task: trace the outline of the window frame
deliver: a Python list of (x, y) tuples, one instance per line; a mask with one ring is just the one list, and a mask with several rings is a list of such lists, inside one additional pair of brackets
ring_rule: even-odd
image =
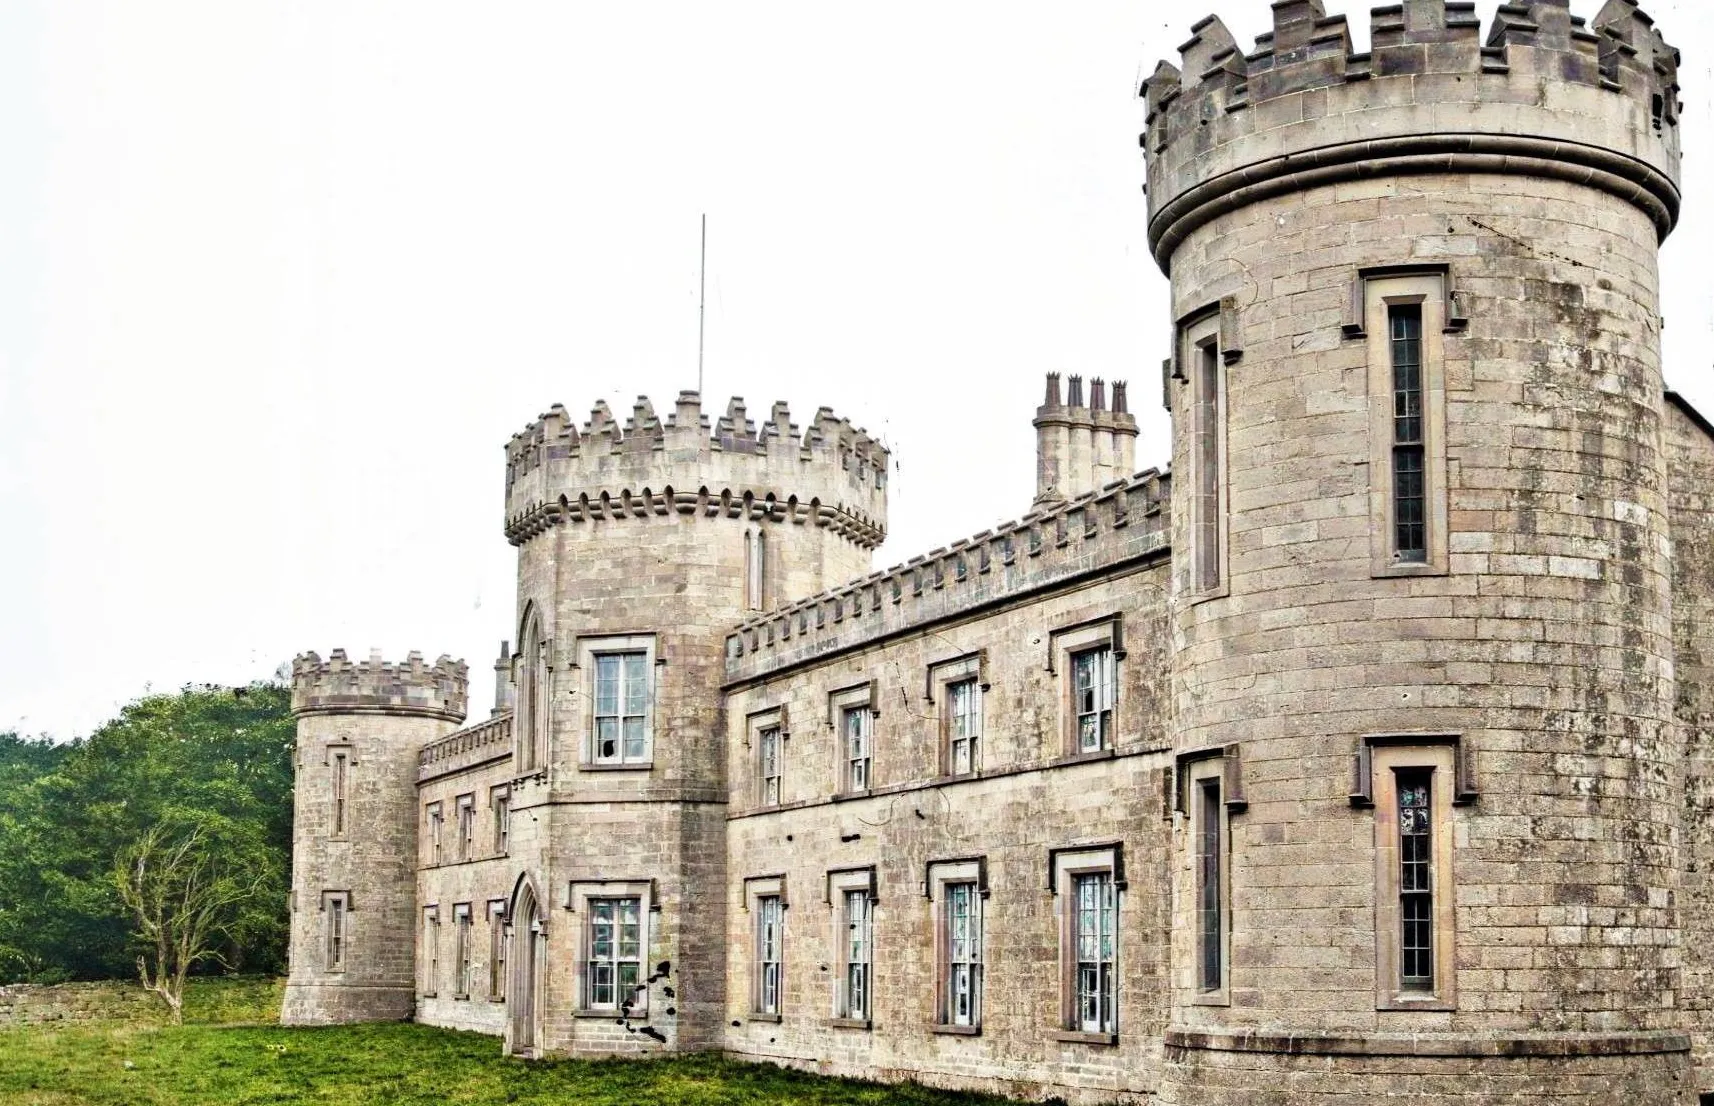
[[(874, 934), (874, 912), (877, 901), (875, 868), (870, 867), (829, 870), (826, 875), (826, 900), (831, 911), (835, 972), (833, 985), (831, 1025), (837, 1028), (872, 1029), (875, 980)], [(859, 971), (861, 982), (858, 987), (852, 987), (853, 971)], [(861, 954), (862, 960), (854, 959), (854, 946)], [(853, 928), (861, 929), (853, 938)], [(855, 922), (853, 904), (857, 904)]]
[[(653, 769), (660, 659), (654, 632), (578, 638), (578, 666), (585, 674), (582, 681), (587, 704), (579, 768), (584, 771), (619, 770), (649, 771)], [(620, 703), (620, 724), (615, 757), (602, 757), (599, 750), (598, 669), (602, 657), (641, 654), (641, 670), (647, 683), (641, 724), (643, 747), (640, 756), (633, 758), (626, 752), (623, 722), (629, 717)]]
[(1192, 604), (1228, 595), (1230, 572), (1230, 535), (1228, 435), (1229, 413), (1223, 309), (1217, 304), (1180, 324), (1178, 357), (1188, 392), (1185, 408), (1190, 423), (1184, 465), (1190, 509), (1187, 513), (1187, 571), (1182, 590)]
[(350, 795), (350, 769), (355, 764), (354, 747), (347, 743), (337, 743), (326, 746), (324, 762), (329, 768), (329, 838), (333, 840), (348, 840), (351, 822)]
[(513, 683), (515, 690), (513, 726), (515, 770), (522, 776), (545, 773), (547, 761), (547, 733), (551, 701), (552, 642), (545, 634), (539, 606), (530, 601), (526, 606), (520, 625)]
[(419, 996), (423, 998), (434, 998), (438, 996), (439, 971), (439, 904), (432, 903), (424, 906), (421, 913), (422, 919), (421, 937), (422, 945), (420, 960)]
[[(787, 716), (783, 705), (751, 713), (746, 719), (747, 746), (751, 751), (751, 785), (753, 805), (758, 808), (776, 808), (784, 802), (784, 764), (786, 744), (790, 736), (786, 726)], [(768, 777), (766, 735), (772, 731), (774, 737), (774, 776)], [(774, 782), (773, 796), (770, 800), (768, 784), (770, 777)]]
[(509, 854), (509, 840), (511, 788), (509, 784), (498, 784), (489, 788), (489, 806), (492, 816), (492, 828), (495, 856), (505, 856)]
[[(786, 969), (788, 899), (784, 874), (746, 878), (744, 882), (744, 905), (750, 916), (750, 999), (747, 1020), (752, 1021), (781, 1023), (786, 1002), (787, 976)], [(769, 965), (773, 966), (773, 1009), (767, 1009), (767, 978)], [(768, 958), (767, 926), (771, 918), (775, 928), (772, 945), (773, 959)]]
[[(834, 732), (834, 748), (837, 767), (836, 794), (841, 797), (865, 796), (875, 788), (876, 738), (880, 713), (877, 707), (874, 682), (870, 681), (829, 693), (829, 720)], [(863, 769), (862, 787), (858, 787), (854, 767), (859, 758), (852, 756), (847, 732), (848, 718), (854, 716), (865, 718)]]
[[(1458, 789), (1458, 749), (1451, 743), (1427, 745), (1377, 744), (1370, 750), (1369, 764), (1374, 813), (1375, 881), (1376, 1009), (1384, 1011), (1428, 1010), (1449, 1011), (1457, 1009), (1456, 978), (1455, 841), (1453, 815)], [(1426, 989), (1405, 987), (1401, 978), (1402, 938), (1401, 884), (1397, 774), (1401, 771), (1428, 771), (1430, 775), (1430, 876), (1433, 906), (1433, 987)]]
[[(1067, 758), (1110, 757), (1121, 742), (1121, 710), (1123, 706), (1121, 661), (1126, 658), (1122, 619), (1114, 614), (1052, 631), (1047, 668), (1060, 679), (1058, 695), (1062, 720), (1060, 755)], [(1081, 746), (1076, 680), (1077, 658), (1104, 649), (1108, 651), (1111, 697), (1107, 712), (1110, 716), (1106, 734), (1098, 747), (1086, 751)]]
[(490, 927), (488, 977), (489, 975), (488, 1002), (504, 1002), (506, 998), (507, 974), (510, 958), (510, 929), (506, 899), (489, 899), (486, 912)]
[[(1229, 792), (1230, 765), (1224, 756), (1213, 756), (1186, 763), (1183, 774), (1191, 866), (1190, 895), (1193, 948), (1189, 963), (1188, 994), (1193, 1005), (1230, 1006), (1232, 962), (1231, 871), (1231, 805), (1233, 797)], [(1217, 951), (1220, 959), (1218, 985), (1206, 987), (1205, 943), (1207, 935), (1204, 897), (1207, 893), (1204, 848), (1210, 813), (1215, 820), (1217, 874), (1214, 890)], [(1212, 811), (1207, 797), (1210, 788), (1213, 792)]]
[(443, 848), (444, 808), (442, 800), (434, 800), (425, 804), (426, 831), (427, 866), (434, 867), (443, 864)]
[[(1120, 1004), (1123, 993), (1120, 983), (1123, 963), (1120, 939), (1126, 888), (1121, 845), (1117, 844), (1069, 847), (1050, 851), (1051, 889), (1055, 897), (1055, 910), (1059, 924), (1060, 1004), (1058, 1025), (1048, 1034), (1053, 1040), (1100, 1045), (1117, 1045), (1121, 1029)], [(1111, 1024), (1091, 1030), (1083, 1027), (1079, 1000), (1078, 907), (1075, 898), (1079, 879), (1094, 876), (1105, 877), (1112, 891), (1111, 966), (1106, 975), (1110, 985)]]
[(351, 939), (351, 915), (350, 892), (343, 890), (324, 890), (321, 897), (321, 909), (323, 914), (322, 970), (326, 974), (342, 974), (346, 971)]
[[(1375, 577), (1443, 575), (1449, 572), (1445, 374), (1446, 362), (1445, 335), (1449, 327), (1447, 275), (1443, 269), (1360, 277), (1368, 373), (1371, 575)], [(1420, 308), (1420, 404), (1425, 539), (1423, 560), (1401, 560), (1396, 546), (1398, 498), (1395, 466), (1395, 370), (1391, 339), (1392, 309), (1413, 306)]]
[(472, 903), (466, 902), (453, 904), (453, 916), (455, 933), (454, 960), (454, 981), (452, 999), (457, 1000), (469, 1000), (473, 965), (472, 930)]
[[(948, 778), (973, 777), (981, 775), (986, 713), (986, 693), (989, 688), (986, 651), (980, 650), (930, 665), (927, 682), (927, 699), (937, 705), (937, 731), (939, 739), (938, 767), (940, 776)], [(974, 701), (975, 732), (963, 739), (970, 743), (969, 764), (963, 771), (959, 771), (956, 747), (958, 740), (958, 687), (970, 686)]]
[[(572, 881), (568, 887), (566, 909), (578, 916), (576, 958), (574, 962), (574, 1017), (622, 1018), (632, 1022), (646, 1022), (649, 1015), (649, 992), (647, 979), (656, 928), (654, 921), (658, 903), (653, 881), (644, 879)], [(594, 960), (595, 924), (598, 903), (634, 901), (636, 905), (638, 930), (637, 981), (628, 1001), (621, 993), (618, 971), (613, 977), (614, 999), (613, 1004), (596, 1004), (590, 968)], [(614, 957), (612, 961), (616, 966), (622, 958)]]
[[(989, 894), (985, 856), (953, 860), (931, 861), (928, 866), (926, 885), (931, 905), (935, 938), (935, 1013), (932, 1028), (933, 1032), (959, 1035), (978, 1035), (982, 1032), (984, 988), (986, 963), (986, 919)], [(966, 962), (970, 968), (970, 1012), (968, 1021), (960, 1022), (954, 1010), (954, 939), (952, 907), (956, 887), (966, 889), (970, 897), (974, 932), (974, 958)]]
[(475, 792), (459, 794), (454, 800), (457, 819), (455, 829), (457, 837), (455, 853), (457, 862), (465, 862), (473, 859), (475, 852)]

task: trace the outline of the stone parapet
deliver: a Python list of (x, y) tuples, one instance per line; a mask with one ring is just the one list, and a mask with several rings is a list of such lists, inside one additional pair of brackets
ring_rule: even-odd
[(866, 550), (879, 544), (885, 535), (888, 450), (860, 428), (822, 407), (801, 434), (784, 402), (776, 402), (759, 428), (748, 416), (743, 399), (734, 397), (712, 428), (696, 392), (682, 392), (672, 413), (663, 422), (647, 397), (640, 397), (622, 426), (602, 400), (580, 429), (557, 404), (507, 444), (506, 536), (516, 546), (557, 523), (671, 513), (764, 517), (832, 528)]
[(1164, 554), (1169, 547), (1170, 476), (1150, 470), (1054, 507), (1038, 511), (887, 570), (877, 572), (738, 625), (726, 640), (726, 682), (744, 681), (944, 619), (971, 615), (994, 603), (1008, 601), (1143, 557)]
[(412, 651), (402, 665), (384, 662), (377, 651), (367, 660), (353, 664), (343, 649), (334, 649), (326, 661), (313, 651), (299, 655), (293, 662), (291, 709), (295, 717), (318, 714), (387, 714), (420, 716), (461, 722), (467, 710), (468, 669), (465, 663), (443, 655), (430, 667), (419, 652)]
[(509, 712), (454, 732), (425, 746), (418, 755), (418, 783), (472, 768), (511, 754), (513, 715)]
[(1569, 0), (1533, 0), (1501, 6), (1485, 40), (1472, 2), (1414, 0), (1373, 9), (1371, 52), (1354, 55), (1345, 16), (1326, 14), (1321, 0), (1281, 0), (1273, 5), (1274, 28), (1246, 55), (1217, 16), (1199, 22), (1182, 48), (1182, 68), (1163, 61), (1141, 87), (1149, 118), (1141, 141), (1147, 154), (1151, 249), (1164, 270), (1184, 238), (1212, 219), (1253, 202), (1322, 184), (1414, 172), (1528, 174), (1586, 183), (1621, 196), (1646, 211), (1663, 239), (1675, 224), (1680, 206), (1679, 57), (1633, 0), (1609, 0), (1591, 25), (1569, 12)]

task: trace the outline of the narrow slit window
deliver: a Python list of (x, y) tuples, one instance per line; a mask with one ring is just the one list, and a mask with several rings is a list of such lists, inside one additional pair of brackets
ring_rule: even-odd
[(472, 969), (471, 916), (469, 904), (459, 904), (454, 907), (455, 929), (455, 962), (456, 974), (454, 991), (456, 997), (469, 997)]
[(332, 972), (344, 970), (348, 943), (347, 930), (347, 902), (343, 894), (329, 895), (326, 901), (327, 944), (326, 955), (326, 970)]
[(1221, 436), (1219, 431), (1223, 421), (1221, 405), (1219, 352), (1217, 342), (1209, 341), (1194, 348), (1196, 380), (1195, 487), (1195, 565), (1198, 590), (1217, 589), (1221, 583), (1221, 560), (1220, 492), (1222, 477)]
[(782, 989), (782, 945), (783, 911), (781, 897), (777, 895), (763, 895), (756, 900), (756, 920), (757, 976), (755, 1010), (761, 1014), (778, 1016), (781, 1011)]
[(1224, 986), (1223, 863), (1221, 788), (1219, 779), (1205, 779), (1199, 782), (1197, 790), (1197, 936), (1199, 989), (1204, 992), (1218, 991)]
[(496, 853), (505, 854), (509, 849), (510, 801), (509, 787), (501, 786), (493, 789), (491, 793), (491, 803), (494, 822), (493, 831)]
[(1389, 336), (1393, 384), (1393, 482), (1394, 554), (1400, 562), (1424, 563), (1427, 559), (1425, 424), (1422, 345), (1422, 310), (1420, 304), (1394, 305), (1388, 308)]
[(474, 795), (459, 796), (457, 803), (457, 858), (460, 862), (469, 860), (473, 854), (475, 830)]
[(489, 904), (490, 946), (489, 977), (489, 997), (491, 1001), (503, 1001), (505, 997), (509, 938), (506, 932), (505, 903), (496, 901)]
[(423, 974), (422, 993), (425, 997), (435, 997), (439, 976), (439, 927), (438, 910), (433, 907), (424, 909), (423, 920), (423, 952), (421, 961)]
[(347, 807), (347, 776), (348, 754), (341, 751), (333, 754), (331, 790), (332, 809), (331, 813), (332, 835), (343, 836), (347, 831), (348, 812)]
[(1396, 772), (1399, 843), (1400, 967), (1399, 987), (1404, 991), (1431, 992), (1435, 989), (1435, 955), (1433, 865), (1432, 770), (1404, 769)]

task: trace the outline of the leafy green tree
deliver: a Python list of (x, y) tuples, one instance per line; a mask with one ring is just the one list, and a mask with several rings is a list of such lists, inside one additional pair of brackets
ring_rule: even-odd
[(290, 851), (293, 728), (287, 688), (272, 684), (238, 688), (195, 687), (134, 701), (89, 737), (45, 751), (21, 739), (0, 743), (0, 981), (19, 978), (111, 978), (131, 975), (133, 923), (111, 874), (115, 858), (160, 822), (199, 827), (213, 856), (242, 866), (260, 882), (257, 894), (244, 902), (225, 932), (222, 958), (235, 970), (276, 971), (283, 966)]

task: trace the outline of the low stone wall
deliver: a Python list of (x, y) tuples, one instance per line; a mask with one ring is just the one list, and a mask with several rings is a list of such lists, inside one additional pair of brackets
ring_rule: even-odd
[[(166, 1004), (135, 982), (118, 980), (47, 985), (0, 985), (0, 1030), (16, 1027), (74, 1025), (116, 1021), (161, 1025), (169, 1020)], [(277, 1019), (282, 981), (266, 979), (214, 979), (193, 981), (187, 986), (185, 1022), (207, 1024), (268, 1021)]]

